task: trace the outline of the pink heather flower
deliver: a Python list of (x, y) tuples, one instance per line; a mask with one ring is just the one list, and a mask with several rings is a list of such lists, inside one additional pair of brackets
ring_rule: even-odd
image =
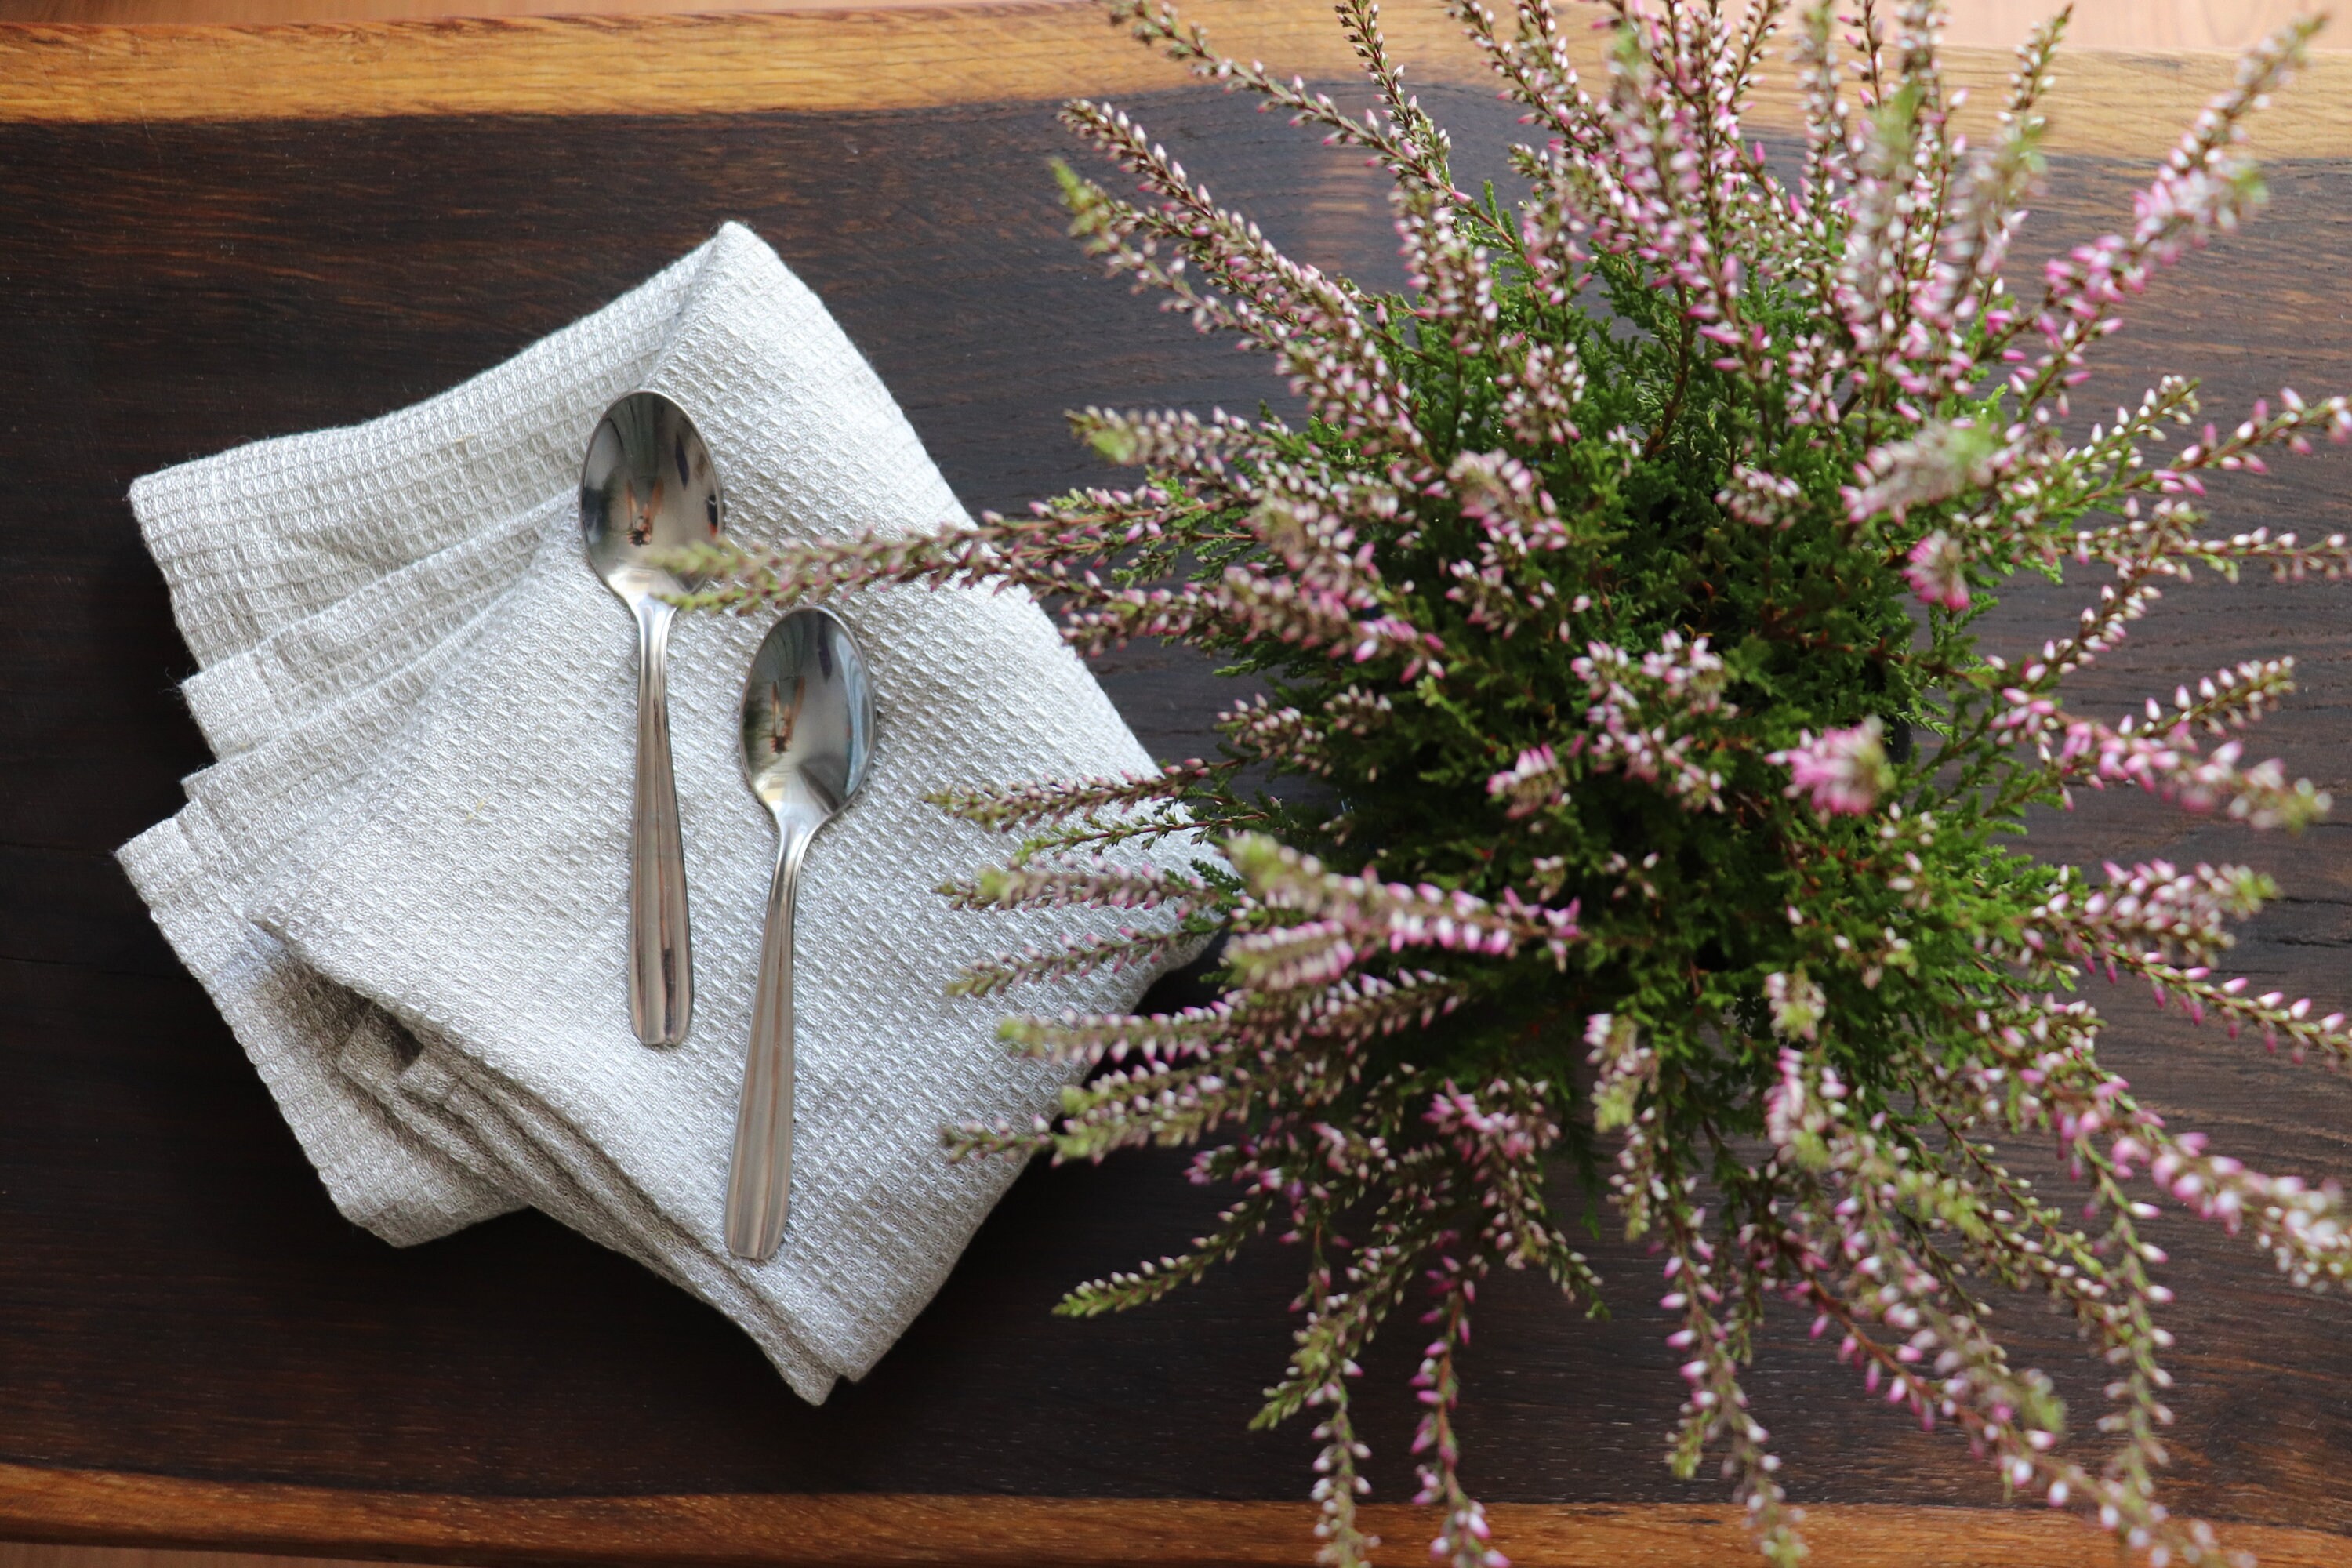
[(1548, 744), (1521, 751), (1513, 767), (1496, 773), (1486, 781), (1489, 796), (1510, 801), (1507, 816), (1515, 821), (1558, 805), (1564, 797), (1566, 778), (1554, 750)]
[(1874, 715), (1853, 726), (1827, 731), (1816, 740), (1809, 731), (1801, 733), (1798, 747), (1773, 753), (1767, 760), (1790, 768), (1792, 783), (1785, 792), (1791, 798), (1810, 791), (1811, 807), (1822, 816), (1865, 815), (1895, 781), (1882, 742), (1884, 725)]
[(1909, 553), (1906, 577), (1920, 601), (1955, 612), (1965, 610), (1970, 603), (1970, 592), (1964, 574), (1965, 557), (1957, 542), (1940, 529), (1921, 540)]
[(1990, 484), (2000, 473), (2005, 458), (2000, 431), (1964, 419), (1924, 425), (1913, 437), (1876, 447), (1857, 468), (1858, 485), (1842, 489), (1850, 521), (1860, 524), (1885, 512), (1900, 524), (1910, 507), (1936, 503)]
[[(2002, 693), (2010, 707), (1994, 720), (1994, 731), (2009, 738), (2004, 743), (2031, 741), (2045, 762), (2055, 763), (2062, 782), (2083, 778), (2103, 789), (2107, 782), (2131, 783), (2196, 812), (2225, 806), (2229, 815), (2259, 828), (2300, 828), (2330, 810), (2331, 799), (2305, 778), (2289, 784), (2276, 758), (2242, 769), (2242, 742), (2233, 740), (2201, 754), (2189, 732), (2194, 709), (2179, 710), (2160, 736), (2155, 726), (2168, 721), (2158, 710), (2146, 730), (2067, 718), (2052, 699), (2012, 687)], [(2233, 706), (2247, 707), (2246, 697), (2270, 694), (2250, 680)], [(2205, 716), (2217, 721), (2231, 711), (2226, 705)]]
[(1735, 519), (1757, 527), (1785, 528), (1796, 520), (1804, 499), (1801, 487), (1792, 479), (1739, 463), (1731, 469), (1729, 483), (1715, 499)]

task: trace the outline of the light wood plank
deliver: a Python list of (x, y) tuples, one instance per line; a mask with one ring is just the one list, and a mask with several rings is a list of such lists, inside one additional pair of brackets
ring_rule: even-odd
[[(877, 1495), (740, 1495), (499, 1499), (215, 1482), (0, 1465), (0, 1532), (79, 1544), (68, 1553), (45, 1556), (26, 1546), (0, 1548), (0, 1568), (247, 1568), (219, 1552), (90, 1553), (89, 1544), (133, 1538), (201, 1547), (313, 1554), (317, 1563), (363, 1555), (415, 1562), (508, 1563), (614, 1561), (668, 1568), (892, 1568), (951, 1561), (967, 1568), (1293, 1568), (1312, 1559), (1311, 1509), (1292, 1503)], [(2042, 1510), (1843, 1505), (1811, 1509), (1805, 1524), (1819, 1563), (1837, 1568), (2114, 1568), (2115, 1542), (2071, 1516)], [(1490, 1511), (1497, 1545), (1523, 1568), (1714, 1568), (1748, 1557), (1742, 1511), (1726, 1507), (1496, 1504)], [(2314, 1531), (2241, 1525), (2222, 1531), (2225, 1543), (2256, 1552), (2268, 1568), (2339, 1568), (2352, 1557), (2352, 1541)], [(1415, 1561), (1435, 1521), (1430, 1511), (1386, 1504), (1363, 1510), (1399, 1562)]]
[[(759, 0), (758, 4), (729, 5), (720, 0), (0, 0), (0, 23), (89, 24), (115, 26), (239, 25), (500, 17), (703, 14), (731, 11), (758, 12), (839, 10), (843, 0)], [(880, 9), (985, 3), (982, 0), (858, 0), (862, 9)], [(1093, 4), (1095, 0), (1062, 0), (1067, 4)], [(2211, 47), (2230, 47), (2226, 39)]]
[[(731, 113), (894, 109), (1135, 93), (1182, 84), (1185, 76), (1105, 23), (1094, 5), (1032, 0), (1022, 3), (834, 12), (692, 16), (533, 17), (243, 26), (134, 27), (0, 25), (0, 121), (73, 122), (451, 114)], [(2168, 147), (2197, 106), (2231, 81), (2234, 58), (2220, 53), (2126, 54), (2082, 52), (2066, 64), (2050, 104), (2054, 149), (2150, 158)], [(1347, 79), (1353, 64), (1322, 0), (1204, 0), (1192, 7), (1223, 48), (1318, 79)], [(2352, 154), (2352, 55), (2324, 55), (2257, 131), (2256, 150), (2273, 157)], [(1418, 79), (1483, 88), (1491, 79), (1436, 6), (1394, 5), (1387, 20), (1398, 51)], [(1967, 47), (1951, 50), (1951, 77), (1974, 93), (1969, 112), (1984, 124), (2009, 73), (2005, 52)], [(1759, 127), (1786, 129), (1796, 121), (1786, 83), (1768, 80), (1755, 115)], [(1579, 47), (1597, 58), (1601, 41), (1579, 36)]]
[[(667, 14), (719, 10), (784, 11), (835, 8), (838, 0), (762, 0), (755, 5), (717, 5), (709, 0), (0, 0), (0, 21), (128, 25), (237, 24), (535, 16)], [(2073, 47), (2136, 51), (2226, 50), (2246, 47), (2302, 12), (2304, 0), (2077, 0), (2069, 36)], [(2053, 8), (2053, 0), (1953, 0), (1947, 40), (1957, 47), (2010, 47)], [(865, 0), (866, 7), (942, 3), (939, 0)], [(2352, 47), (2338, 28), (2322, 37), (2321, 47)], [(1092, 5), (1097, 0), (1065, 0), (1072, 5)]]
[[(2305, 0), (2075, 0), (2068, 32), (2070, 47), (2140, 52), (2244, 48), (2312, 8)], [(1947, 36), (1953, 43), (1984, 47), (2010, 47), (2058, 7), (2055, 0), (1950, 0), (1951, 25)], [(2336, 47), (2349, 44), (2340, 26), (2330, 28)]]
[(78, 1545), (28, 1542), (0, 1542), (0, 1568), (356, 1568), (357, 1560), (298, 1557), (266, 1553), (183, 1551), (132, 1547)]
[[(0, 1529), (89, 1542), (129, 1534), (267, 1551), (334, 1552), (422, 1561), (537, 1563), (597, 1558), (650, 1564), (898, 1565), (952, 1561), (991, 1568), (1091, 1568), (1092, 1564), (1292, 1565), (1312, 1558), (1311, 1510), (1290, 1503), (915, 1496), (682, 1496), (487, 1499), (214, 1482), (0, 1465)], [(1845, 1505), (1810, 1510), (1807, 1526), (1820, 1561), (1844, 1568), (2106, 1568), (2116, 1560), (2112, 1541), (2068, 1516), (2042, 1511)], [(1711, 1568), (1748, 1552), (1740, 1510), (1674, 1505), (1559, 1506), (1501, 1504), (1491, 1510), (1497, 1544), (1524, 1568)], [(2341, 1568), (2352, 1542), (2316, 1531), (2242, 1525), (2223, 1536), (2275, 1568)], [(135, 1552), (90, 1556), (84, 1546), (50, 1558), (0, 1559), (0, 1568), (235, 1568), (222, 1554)], [(1409, 1558), (1434, 1523), (1428, 1512), (1391, 1505), (1366, 1509), (1367, 1521)]]

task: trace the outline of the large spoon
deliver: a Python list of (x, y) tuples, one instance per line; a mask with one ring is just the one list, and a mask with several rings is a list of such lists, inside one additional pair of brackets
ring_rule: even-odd
[(685, 411), (658, 394), (637, 391), (608, 408), (589, 442), (581, 477), (581, 521), (588, 563), (634, 615), (638, 642), (638, 724), (632, 828), (628, 980), (631, 1021), (638, 1039), (649, 1046), (677, 1045), (687, 1036), (692, 1011), (691, 956), (685, 867), (674, 779), (666, 692), (667, 642), (676, 607), (662, 595), (691, 591), (700, 583), (658, 564), (665, 553), (718, 539), (723, 507), (719, 483), (708, 449)]
[(793, 1124), (794, 1026), (793, 999), (795, 888), (803, 859), (814, 835), (858, 790), (866, 769), (874, 724), (871, 689), (863, 658), (846, 626), (824, 609), (803, 608), (787, 615), (767, 635), (753, 659), (743, 699), (741, 736), (746, 779), (778, 823), (778, 847), (767, 908), (751, 1031), (727, 1193), (725, 1227), (730, 1251), (750, 1259), (766, 1261), (780, 1247), (788, 1211)]

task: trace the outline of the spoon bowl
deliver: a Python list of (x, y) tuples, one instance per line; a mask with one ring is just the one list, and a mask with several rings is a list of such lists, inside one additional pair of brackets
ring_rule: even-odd
[(813, 837), (856, 795), (866, 773), (874, 726), (872, 689), (861, 652), (845, 625), (823, 608), (803, 608), (787, 615), (770, 631), (752, 659), (741, 709), (742, 759), (747, 783), (777, 821), (778, 843), (767, 909), (751, 1032), (727, 1191), (725, 1232), (730, 1249), (738, 1256), (763, 1262), (779, 1249), (788, 1212), (793, 1138), (794, 1055), (793, 980), (795, 891), (800, 868)]
[(590, 439), (579, 485), (583, 547), (591, 567), (633, 614), (638, 642), (638, 722), (631, 846), (629, 1003), (633, 1028), (643, 1044), (663, 1046), (682, 1042), (691, 1021), (691, 949), (684, 860), (667, 711), (667, 653), (675, 605), (661, 596), (698, 588), (701, 580), (674, 572), (664, 563), (665, 553), (718, 539), (724, 511), (719, 481), (707, 447), (684, 410), (659, 394), (637, 391), (609, 407)]
[(664, 555), (719, 538), (724, 503), (717, 471), (702, 437), (685, 411), (661, 394), (636, 391), (619, 399), (604, 413), (589, 442), (581, 477), (581, 518), (584, 546), (592, 569), (626, 603), (691, 591), (702, 584), (700, 577), (672, 571), (661, 563)]
[(818, 823), (840, 809), (861, 784), (870, 752), (873, 700), (862, 656), (846, 626), (825, 609), (805, 608), (788, 614), (772, 629), (756, 652), (748, 676), (742, 707), (741, 745), (746, 779), (757, 797), (773, 812), (815, 813)]

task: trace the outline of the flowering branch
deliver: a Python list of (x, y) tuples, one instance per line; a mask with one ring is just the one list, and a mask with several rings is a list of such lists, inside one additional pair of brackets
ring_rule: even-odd
[[(2279, 760), (2248, 763), (2239, 731), (2294, 696), (2292, 660), (2252, 658), (2107, 723), (2070, 707), (2067, 689), (2198, 572), (2331, 583), (2352, 572), (2343, 532), (2211, 525), (2207, 489), (2352, 434), (2352, 401), (2281, 389), (2225, 429), (2179, 374), (2083, 429), (2068, 400), (2154, 270), (2252, 216), (2264, 197), (2245, 128), (2301, 61), (2316, 22), (2294, 22), (2252, 53), (2142, 189), (2118, 231), (2051, 260), (2025, 296), (2009, 276), (2036, 187), (2063, 12), (2023, 39), (1992, 135), (1968, 147), (1938, 62), (1938, 0), (1718, 6), (1697, 0), (1602, 0), (1606, 64), (1580, 76), (1549, 0), (1441, 0), (1530, 127), (1519, 203), (1458, 186), (1448, 138), (1413, 98), (1370, 0), (1338, 4), (1369, 108), (1229, 57), (1161, 0), (1112, 0), (1111, 19), (1206, 81), (1244, 92), (1384, 171), (1407, 288), (1388, 295), (1291, 259), (1118, 109), (1080, 100), (1062, 117), (1139, 195), (1057, 171), (1074, 236), (1111, 274), (1273, 361), (1307, 417), (1085, 409), (1073, 433), (1139, 478), (928, 533), (693, 552), (697, 607), (741, 611), (887, 587), (1029, 592), (1084, 652), (1145, 637), (1187, 643), (1252, 682), (1217, 719), (1222, 754), (1121, 776), (945, 788), (941, 808), (1013, 840), (1004, 864), (941, 889), (960, 908), (1115, 910), (1087, 934), (968, 964), (960, 992), (1037, 997), (1097, 969), (1161, 965), (1222, 934), (1212, 1002), (1155, 1014), (1037, 1010), (1000, 1026), (1007, 1048), (1085, 1073), (1045, 1117), (950, 1130), (950, 1154), (1095, 1160), (1139, 1145), (1192, 1148), (1190, 1179), (1232, 1199), (1188, 1250), (1078, 1287), (1062, 1310), (1085, 1316), (1157, 1301), (1269, 1232), (1307, 1260), (1292, 1355), (1258, 1422), (1313, 1415), (1322, 1563), (1365, 1563), (1359, 1353), (1408, 1297), (1428, 1290), (1414, 1457), (1441, 1562), (1501, 1568), (1465, 1441), (1461, 1372), (1480, 1288), (1500, 1268), (1534, 1269), (1591, 1310), (1601, 1289), (1549, 1206), (1562, 1166), (1605, 1175), (1616, 1221), (1663, 1254), (1664, 1323), (1687, 1389), (1667, 1456), (1681, 1474), (1719, 1458), (1768, 1557), (1794, 1563), (1804, 1542), (1746, 1374), (1766, 1314), (1793, 1303), (1885, 1404), (1960, 1438), (2011, 1487), (2081, 1514), (2151, 1563), (2222, 1562), (2210, 1530), (2165, 1510), (2170, 1293), (2143, 1225), (2168, 1203), (2249, 1238), (2292, 1286), (2324, 1289), (2352, 1273), (2352, 1226), (2330, 1181), (2255, 1171), (2146, 1109), (2095, 1054), (2106, 1021), (2070, 989), (2095, 967), (2200, 1020), (2352, 1068), (2346, 1015), (2218, 972), (2275, 886), (2244, 866), (2148, 860), (2089, 878), (2020, 849), (2032, 810), (2118, 784), (2249, 829), (2305, 828), (2331, 802)], [(1993, 1328), (2003, 1292), (2039, 1294), (2074, 1321), (2109, 1379), (2086, 1442), (2042, 1369), (2016, 1364)], [(2084, 584), (2080, 616), (2036, 649), (1988, 647), (1984, 599), (2027, 569)], [(1785, 20), (1804, 132), (1785, 165), (1749, 140), (1742, 110)], [(2081, 1192), (2082, 1218), (2010, 1173), (2000, 1142), (2052, 1146)]]

